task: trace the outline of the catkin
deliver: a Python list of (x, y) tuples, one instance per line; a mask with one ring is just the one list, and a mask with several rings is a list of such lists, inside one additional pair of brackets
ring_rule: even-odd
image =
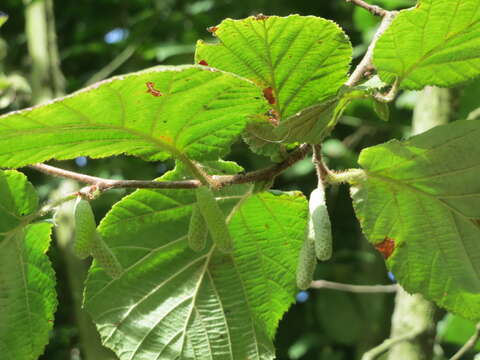
[(113, 253), (102, 238), (97, 232), (95, 235), (95, 240), (91, 252), (91, 254), (100, 266), (107, 274), (113, 278), (118, 278), (121, 274), (123, 270), (122, 267)]
[(302, 290), (305, 290), (309, 288), (312, 281), (316, 265), (316, 260), (315, 256), (314, 243), (309, 239), (305, 239), (299, 254), (299, 258), (297, 267), (296, 278), (297, 287)]
[(188, 243), (191, 249), (197, 252), (201, 251), (205, 248), (208, 232), (208, 228), (206, 222), (201, 213), (197, 204), (194, 204), (192, 208), (192, 212), (190, 220), (188, 235)]
[(83, 259), (89, 256), (93, 245), (95, 241), (96, 225), (93, 212), (89, 202), (79, 197), (76, 202), (74, 211), (75, 227), (75, 236), (73, 248), (74, 252), (79, 258)]
[(204, 186), (196, 188), (196, 196), (198, 207), (206, 223), (212, 239), (221, 252), (227, 253), (231, 252), (233, 248), (233, 241), (227, 226), (225, 217), (222, 211), (218, 205), (210, 188)]
[(306, 238), (311, 240), (313, 242), (315, 249), (315, 253), (318, 259), (322, 261), (325, 261), (331, 258), (332, 254), (332, 237), (331, 224), (325, 200), (325, 193), (323, 187), (317, 188), (311, 193), (309, 203), (309, 219), (306, 234)]

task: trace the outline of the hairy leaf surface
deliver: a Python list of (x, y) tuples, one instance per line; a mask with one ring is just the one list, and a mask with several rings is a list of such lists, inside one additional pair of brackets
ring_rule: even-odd
[(0, 171), (0, 350), (1, 358), (7, 360), (34, 360), (42, 354), (43, 350), (49, 339), (49, 333), (53, 325), (53, 316), (57, 303), (56, 299), (54, 273), (49, 260), (45, 254), (50, 244), (51, 225), (45, 222), (30, 224), (29, 216), (37, 209), (38, 200), (33, 188), (24, 175), (14, 171)]
[[(264, 93), (281, 122), (303, 110), (316, 104), (322, 103), (334, 97), (346, 80), (352, 53), (351, 45), (345, 34), (334, 22), (311, 16), (291, 15), (287, 17), (269, 16), (255, 16), (240, 20), (227, 19), (215, 28), (214, 34), (218, 39), (219, 43), (209, 44), (199, 40), (197, 44), (196, 58), (197, 62), (205, 61), (208, 65), (249, 78), (264, 89)], [(295, 125), (295, 131), (301, 133), (289, 136), (288, 141), (304, 141), (301, 135), (307, 133), (314, 125), (307, 124), (308, 131), (299, 131)], [(315, 129), (318, 137), (322, 134), (321, 130)], [(323, 110), (316, 116), (321, 117)], [(270, 126), (272, 132), (274, 127)]]
[(480, 75), (480, 2), (476, 0), (420, 0), (415, 8), (401, 11), (390, 27), (381, 37), (376, 46), (374, 54), (374, 62), (382, 79), (391, 84), (397, 76), (401, 82), (403, 88), (410, 89), (420, 89), (428, 85), (451, 87)]
[[(99, 268), (93, 267), (87, 282), (86, 305), (98, 327), (104, 343), (115, 351), (121, 360), (188, 359), (274, 359), (274, 350), (272, 341), (278, 321), (292, 302), (295, 294), (295, 271), (298, 251), (303, 240), (307, 206), (304, 196), (296, 193), (263, 193), (251, 195), (252, 185), (240, 185), (216, 192), (216, 198), (229, 221), (229, 227), (234, 243), (233, 254), (225, 254), (217, 250), (209, 237), (205, 250), (196, 253), (188, 247), (187, 232), (192, 208), (196, 201), (193, 190), (139, 190), (117, 203), (102, 222), (98, 229), (126, 271), (118, 280), (110, 280)], [(162, 179), (173, 179), (179, 176), (170, 174)]]
[(261, 90), (249, 81), (227, 73), (198, 66), (160, 67), (107, 80), (68, 96), (34, 108), (10, 113), (0, 118), (0, 167), (16, 167), (52, 159), (69, 159), (79, 156), (104, 157), (124, 153), (151, 159), (164, 159), (172, 155), (177, 158), (186, 157), (198, 160), (215, 159), (227, 152), (231, 143), (242, 130), (248, 121), (266, 112), (266, 103)]
[(359, 162), (366, 171), (367, 176), (365, 181), (352, 188), (356, 213), (370, 242), (376, 244), (393, 241), (396, 247), (386, 262), (398, 281), (410, 292), (418, 292), (443, 307), (466, 318), (480, 320), (480, 150), (478, 139), (480, 132), (480, 121), (459, 121), (449, 125), (438, 127), (404, 142), (393, 141), (364, 150), (361, 154)]

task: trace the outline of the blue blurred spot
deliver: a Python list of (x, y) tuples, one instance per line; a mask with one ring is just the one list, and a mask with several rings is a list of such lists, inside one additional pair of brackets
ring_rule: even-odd
[(157, 168), (156, 169), (158, 173), (162, 174), (166, 172), (167, 170), (167, 168), (165, 164), (161, 163), (157, 166)]
[(82, 156), (81, 157), (77, 157), (75, 160), (76, 165), (80, 167), (83, 167), (87, 165), (88, 159), (86, 157)]
[(297, 302), (302, 303), (306, 302), (309, 298), (309, 293), (306, 291), (299, 291), (301, 292), (297, 293), (296, 298)]
[(104, 41), (109, 44), (112, 44), (117, 43), (127, 38), (129, 34), (129, 30), (122, 28), (115, 28), (108, 32), (104, 37)]
[(388, 272), (388, 277), (392, 282), (396, 282), (396, 280), (394, 274), (392, 272)]

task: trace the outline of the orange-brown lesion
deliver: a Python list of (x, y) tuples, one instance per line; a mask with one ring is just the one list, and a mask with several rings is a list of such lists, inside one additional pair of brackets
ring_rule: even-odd
[(169, 136), (160, 135), (159, 138), (161, 140), (166, 143), (171, 144), (173, 143), (173, 139)]
[(211, 26), (207, 28), (207, 31), (213, 34), (215, 34), (215, 33), (218, 29), (218, 27), (216, 26)]
[(393, 238), (385, 237), (383, 241), (374, 245), (377, 251), (379, 251), (383, 255), (385, 259), (388, 259), (391, 255), (395, 249), (395, 242)]
[(264, 97), (268, 100), (268, 102), (272, 105), (276, 103), (276, 100), (273, 89), (272, 87), (268, 87), (263, 89), (263, 93)]
[(151, 94), (152, 95), (156, 97), (162, 96), (162, 93), (158, 90), (155, 88), (155, 84), (152, 82), (146, 82), (147, 90), (146, 92)]

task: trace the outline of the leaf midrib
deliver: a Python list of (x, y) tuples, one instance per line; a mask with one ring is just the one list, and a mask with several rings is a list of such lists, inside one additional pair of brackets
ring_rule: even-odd
[(442, 206), (446, 208), (450, 211), (455, 213), (464, 219), (470, 221), (477, 218), (467, 216), (461, 212), (445, 203), (440, 198), (435, 196), (420, 189), (412, 185), (396, 179), (382, 175), (378, 173), (365, 170), (367, 177), (371, 177), (378, 180), (395, 185), (395, 186), (402, 187), (410, 191), (415, 192), (429, 198), (434, 200)]
[[(480, 21), (480, 18), (464, 27), (462, 30), (439, 42), (439, 44), (421, 57), (418, 61), (407, 69), (406, 70), (400, 80), (401, 81), (408, 77), (414, 70), (421, 67), (422, 63), (428, 59), (431, 56), (435, 55), (435, 52), (440, 51), (447, 47), (449, 42), (459, 36), (463, 35), (467, 29), (477, 25)], [(422, 33), (422, 43), (425, 37)], [(426, 21), (423, 27), (427, 27)], [(462, 61), (468, 61), (466, 60), (459, 60)], [(408, 14), (405, 15), (408, 16)], [(429, 13), (430, 15), (430, 10)]]

